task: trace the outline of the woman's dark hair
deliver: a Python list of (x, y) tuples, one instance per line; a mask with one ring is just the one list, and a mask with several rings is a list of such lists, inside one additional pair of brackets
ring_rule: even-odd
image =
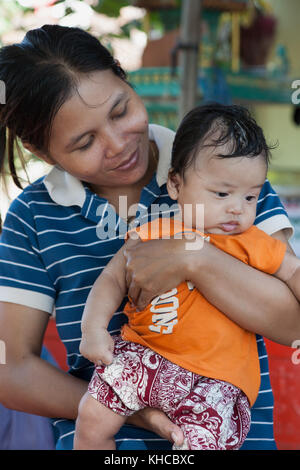
[(16, 171), (15, 158), (15, 148), (19, 152), (18, 140), (31, 144), (34, 148), (47, 152), (49, 144), (49, 138), (54, 117), (61, 106), (76, 90), (81, 74), (110, 69), (121, 79), (126, 80), (126, 74), (109, 52), (97, 39), (80, 28), (66, 27), (55, 25), (45, 25), (40, 28), (28, 31), (21, 43), (5, 46), (0, 51), (0, 79), (5, 85), (5, 104), (0, 104), (0, 172), (3, 172), (5, 157), (7, 153), (10, 173), (18, 187), (22, 187)]
[(217, 103), (212, 103), (199, 106), (190, 111), (183, 119), (176, 133), (172, 150), (172, 159), (171, 163), (172, 173), (177, 173), (184, 177), (184, 172), (193, 162), (200, 149), (208, 146), (215, 147), (227, 144), (229, 149), (227, 154), (218, 154), (220, 158), (238, 157), (242, 156), (253, 157), (262, 154), (265, 158), (267, 166), (270, 158), (270, 151), (273, 147), (267, 145), (262, 129), (258, 125), (247, 109), (241, 106), (235, 105), (224, 105)]

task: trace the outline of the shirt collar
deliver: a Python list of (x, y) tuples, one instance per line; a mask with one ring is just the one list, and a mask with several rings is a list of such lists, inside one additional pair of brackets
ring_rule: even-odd
[[(64, 206), (71, 206), (76, 205), (82, 208), (86, 199), (86, 192), (82, 182), (58, 166), (54, 166), (46, 176), (44, 179), (45, 186), (52, 200), (58, 204)], [(159, 125), (151, 124), (149, 126), (149, 139), (155, 141), (159, 151), (159, 160), (156, 175), (156, 180), (159, 187), (161, 187), (167, 180), (168, 171), (170, 166), (172, 146), (175, 134), (174, 131)]]

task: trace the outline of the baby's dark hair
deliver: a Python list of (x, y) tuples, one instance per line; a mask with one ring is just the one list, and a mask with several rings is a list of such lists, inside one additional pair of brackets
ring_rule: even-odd
[(185, 171), (194, 161), (200, 149), (209, 146), (216, 147), (228, 144), (228, 153), (217, 155), (221, 158), (229, 158), (245, 156), (248, 157), (254, 157), (261, 154), (265, 159), (266, 165), (268, 166), (271, 154), (272, 147), (267, 144), (262, 129), (256, 122), (247, 109), (238, 105), (224, 105), (217, 103), (211, 103), (196, 107), (189, 112), (183, 119), (176, 133), (172, 150), (171, 172), (180, 174), (183, 177)]

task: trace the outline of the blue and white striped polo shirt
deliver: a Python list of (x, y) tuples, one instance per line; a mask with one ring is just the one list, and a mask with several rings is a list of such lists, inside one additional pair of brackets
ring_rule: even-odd
[[(93, 371), (93, 365), (78, 352), (81, 335), (81, 318), (87, 296), (94, 282), (108, 262), (124, 242), (124, 235), (128, 228), (124, 221), (113, 211), (106, 200), (91, 192), (89, 187), (55, 166), (48, 175), (29, 185), (12, 203), (6, 217), (1, 237), (0, 252), (0, 300), (16, 303), (39, 309), (51, 313), (55, 311), (58, 332), (66, 348), (70, 374), (89, 380)], [(257, 400), (252, 409), (252, 425), (243, 449), (274, 449), (273, 426), (273, 397), (269, 379), (267, 354), (262, 337), (258, 337), (257, 341), (262, 374), (261, 388)], [(166, 213), (174, 203), (168, 196), (165, 182), (169, 165), (174, 133), (160, 126), (149, 125), (149, 137), (156, 141), (159, 151), (159, 162), (157, 172), (142, 192), (139, 205), (140, 213), (150, 213), (154, 204), (160, 205)], [(258, 204), (257, 225), (270, 234), (285, 228), (292, 230), (286, 214), (276, 194), (266, 181)], [(144, 449), (155, 450), (170, 449), (170, 444), (158, 436), (130, 425), (125, 425), (116, 436), (118, 450)], [(71, 449), (74, 435), (74, 421), (58, 418), (53, 421), (57, 441), (57, 449)], [(111, 320), (109, 327), (110, 333), (117, 333), (126, 319), (122, 311), (125, 300)]]

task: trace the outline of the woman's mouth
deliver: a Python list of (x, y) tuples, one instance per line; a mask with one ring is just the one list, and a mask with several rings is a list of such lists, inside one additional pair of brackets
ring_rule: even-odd
[(128, 159), (112, 170), (125, 171), (130, 170), (134, 168), (135, 167), (137, 163), (139, 158), (139, 153), (137, 149)]

